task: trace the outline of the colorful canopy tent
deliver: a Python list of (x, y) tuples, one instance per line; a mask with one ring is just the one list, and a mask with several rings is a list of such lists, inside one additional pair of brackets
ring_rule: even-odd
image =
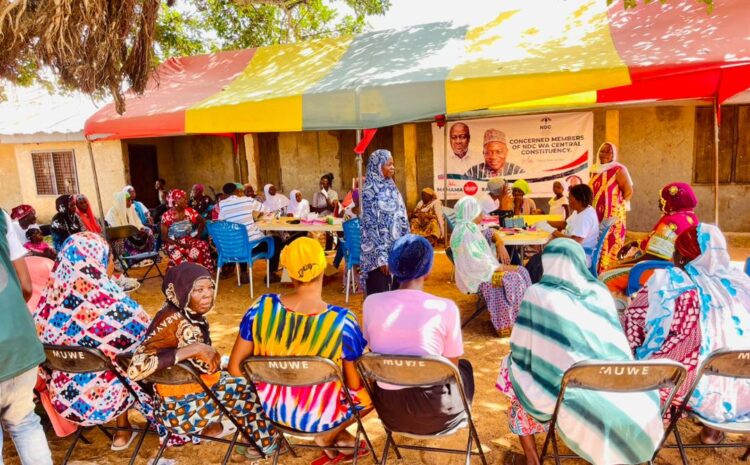
[(561, 3), (542, 0), (511, 0), (488, 5), (487, 22), (477, 25), (435, 23), (394, 30), (370, 32), (351, 38), (327, 39), (247, 50), (173, 59), (164, 64), (143, 96), (128, 96), (126, 114), (117, 115), (112, 104), (91, 116), (84, 131), (91, 139), (144, 137), (196, 133), (265, 132), (379, 127), (441, 115), (488, 109), (530, 109), (541, 104), (558, 108), (648, 100), (727, 97), (746, 88), (750, 46), (745, 30), (750, 10), (747, 0), (716, 0), (713, 15), (695, 0), (656, 2), (625, 11), (620, 1), (607, 8), (605, 0), (569, 0)]

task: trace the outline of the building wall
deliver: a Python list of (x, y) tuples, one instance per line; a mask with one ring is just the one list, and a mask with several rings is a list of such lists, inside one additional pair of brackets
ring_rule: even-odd
[(0, 198), (0, 207), (10, 213), (12, 208), (24, 202), (21, 192), (17, 165), (14, 148), (13, 144), (0, 144), (0, 171), (3, 180)]
[[(281, 168), (281, 180), (277, 187), (288, 196), (292, 190), (300, 190), (305, 198), (312, 199), (313, 194), (319, 190), (319, 180), (321, 175), (329, 172), (334, 174), (334, 189), (338, 191), (342, 197), (348, 190), (349, 183), (345, 183), (341, 178), (341, 160), (339, 156), (339, 141), (335, 133), (330, 133), (326, 130), (316, 132), (300, 132), (280, 133), (278, 139), (278, 145)], [(263, 153), (259, 161), (263, 164)], [(353, 155), (348, 162), (353, 162)], [(261, 180), (262, 184), (268, 181)], [(259, 186), (258, 191), (263, 187)]]
[(212, 185), (218, 193), (224, 183), (234, 181), (239, 182), (240, 178), (234, 156), (232, 141), (227, 137), (205, 136), (185, 136), (172, 138), (173, 144), (172, 148), (175, 165), (171, 177), (170, 186), (181, 188), (189, 192), (193, 184), (202, 183), (207, 187)]
[[(19, 190), (23, 203), (31, 204), (36, 210), (40, 222), (49, 222), (55, 213), (55, 200), (57, 196), (51, 195), (37, 195), (31, 152), (36, 151), (74, 150), (79, 191), (87, 195), (99, 217), (99, 205), (97, 199), (94, 177), (86, 144), (82, 141), (67, 141), (61, 142), (26, 144), (15, 144), (13, 148), (18, 169)], [(92, 143), (104, 213), (112, 206), (112, 200), (115, 192), (122, 189), (126, 184), (122, 147), (120, 141), (105, 141)], [(7, 188), (3, 187), (4, 193)]]
[[(686, 105), (636, 108), (619, 110), (619, 135), (620, 161), (627, 166), (634, 182), (634, 194), (632, 202), (632, 212), (628, 218), (628, 228), (635, 231), (649, 231), (659, 218), (658, 202), (660, 189), (666, 184), (672, 182), (686, 182), (692, 184), (694, 171), (695, 107)], [(720, 185), (720, 227), (727, 232), (750, 232), (750, 203), (741, 201), (750, 195), (750, 185)], [(695, 212), (702, 221), (714, 222), (713, 185), (692, 185), (700, 202)]]

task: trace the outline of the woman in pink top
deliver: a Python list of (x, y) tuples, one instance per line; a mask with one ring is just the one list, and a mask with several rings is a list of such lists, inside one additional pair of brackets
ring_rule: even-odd
[[(389, 256), (388, 266), (390, 272), (399, 282), (399, 290), (369, 295), (365, 301), (363, 318), (364, 334), (372, 351), (380, 354), (423, 356), (432, 355), (443, 356), (456, 364), (460, 372), (464, 389), (469, 401), (473, 398), (474, 389), (473, 368), (467, 360), (458, 360), (463, 354), (463, 343), (461, 331), (459, 310), (453, 301), (431, 295), (423, 291), (425, 279), (432, 269), (434, 253), (432, 246), (424, 237), (409, 234), (397, 240)], [(447, 384), (438, 386), (406, 388), (376, 385), (373, 394), (380, 418), (388, 427), (416, 434), (430, 435), (449, 430), (465, 419), (465, 413), (462, 401), (456, 388)]]

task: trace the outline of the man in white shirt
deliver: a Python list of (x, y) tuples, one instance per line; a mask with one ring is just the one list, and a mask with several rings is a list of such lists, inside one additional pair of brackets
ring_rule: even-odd
[[(249, 241), (256, 241), (262, 239), (266, 236), (258, 227), (255, 221), (255, 214), (269, 213), (269, 211), (259, 202), (253, 198), (242, 196), (243, 191), (234, 183), (227, 183), (223, 186), (222, 190), (227, 197), (219, 202), (219, 220), (242, 224), (246, 227)], [(277, 282), (281, 279), (275, 274), (278, 268), (280, 254), (283, 244), (279, 236), (270, 236), (274, 241), (274, 253), (270, 261), (270, 268), (271, 272), (270, 279), (271, 282)], [(267, 244), (260, 244), (253, 250), (260, 251), (264, 251)]]

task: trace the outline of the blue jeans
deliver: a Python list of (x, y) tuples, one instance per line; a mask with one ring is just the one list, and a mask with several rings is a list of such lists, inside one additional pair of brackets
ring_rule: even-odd
[[(0, 419), (2, 425), (0, 432), (0, 444), (2, 444), (3, 429), (9, 433), (15, 445), (19, 457), (23, 465), (52, 465), (52, 460), (46, 437), (39, 418), (34, 412), (33, 389), (36, 383), (37, 375), (37, 367), (15, 377), (0, 383)], [(4, 464), (0, 451), (0, 465)]]

